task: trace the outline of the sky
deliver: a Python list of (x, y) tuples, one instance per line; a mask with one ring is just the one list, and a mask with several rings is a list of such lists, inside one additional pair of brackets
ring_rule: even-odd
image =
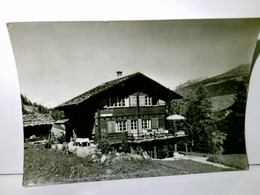
[(251, 63), (252, 58), (259, 31), (259, 20), (251, 19), (239, 19), (231, 20), (224, 19), (220, 20), (173, 20), (139, 21), (83, 22), (37, 22), (15, 23), (8, 24), (9, 33), (16, 63), (21, 93), (27, 96), (31, 101), (39, 103), (49, 107), (54, 107), (107, 81), (116, 79), (116, 71), (123, 71), (123, 75), (141, 72), (161, 84), (173, 90), (180, 84), (190, 79), (215, 76), (243, 64)]

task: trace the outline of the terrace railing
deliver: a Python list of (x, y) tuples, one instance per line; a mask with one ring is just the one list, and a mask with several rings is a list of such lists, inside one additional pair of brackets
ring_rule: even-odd
[(111, 144), (117, 144), (122, 143), (123, 137), (124, 136), (126, 136), (127, 140), (131, 142), (139, 141), (143, 142), (148, 141), (165, 139), (170, 138), (186, 136), (185, 135), (176, 135), (170, 134), (168, 130), (160, 129), (146, 129), (148, 130), (143, 130), (139, 132), (135, 131), (129, 132), (121, 132), (109, 133), (107, 138)]
[(122, 142), (123, 136), (127, 136), (127, 132), (118, 132), (116, 133), (109, 133), (107, 137), (107, 138), (111, 144), (115, 144), (120, 143)]
[(142, 130), (142, 131), (138, 133), (137, 131), (133, 131), (130, 133), (128, 133), (128, 140), (135, 141), (133, 140), (137, 140), (156, 139), (164, 137), (172, 136), (173, 135), (169, 134), (169, 131), (168, 130), (160, 129), (148, 129), (146, 130)]

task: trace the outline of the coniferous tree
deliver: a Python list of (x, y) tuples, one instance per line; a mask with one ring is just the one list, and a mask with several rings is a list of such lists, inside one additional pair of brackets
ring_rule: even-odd
[(203, 86), (199, 86), (197, 90), (195, 95), (191, 94), (189, 98), (186, 99), (186, 114), (185, 112), (186, 119), (188, 126), (190, 141), (190, 145), (193, 151), (208, 153), (212, 153), (216, 150), (214, 149), (213, 136), (213, 132), (217, 130), (216, 129), (214, 122), (212, 118), (212, 104), (209, 98), (206, 97), (206, 91), (204, 87)]
[(237, 88), (234, 100), (235, 100), (232, 106), (230, 107), (229, 114), (226, 118), (224, 122), (225, 125), (226, 139), (224, 142), (224, 145), (225, 153), (230, 154), (232, 153), (237, 154), (241, 154), (246, 153), (245, 144), (245, 114), (246, 108), (247, 90), (245, 84), (245, 82), (242, 82)]

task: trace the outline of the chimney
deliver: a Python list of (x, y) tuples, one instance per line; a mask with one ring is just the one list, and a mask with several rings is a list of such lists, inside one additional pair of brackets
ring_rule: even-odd
[(116, 74), (117, 72), (117, 77), (121, 77), (123, 73), (122, 71), (117, 71)]

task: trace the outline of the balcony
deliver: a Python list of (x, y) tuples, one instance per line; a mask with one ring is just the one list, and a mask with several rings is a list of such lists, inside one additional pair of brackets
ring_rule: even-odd
[(128, 143), (135, 143), (135, 144), (148, 142), (159, 141), (167, 140), (172, 139), (181, 139), (188, 136), (182, 131), (180, 134), (180, 131), (174, 135), (170, 133), (169, 132), (168, 130), (160, 129), (146, 129), (148, 130), (143, 130), (139, 132), (137, 132), (137, 130), (129, 132), (111, 133), (108, 134), (108, 139), (111, 144), (118, 144), (122, 142), (122, 137), (124, 134), (127, 138)]

